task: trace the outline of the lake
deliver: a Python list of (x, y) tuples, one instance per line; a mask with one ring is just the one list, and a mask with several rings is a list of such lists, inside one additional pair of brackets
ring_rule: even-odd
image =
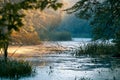
[[(28, 77), (20, 78), (20, 80), (120, 80), (120, 59), (116, 58), (102, 58), (96, 57), (98, 58), (94, 58), (87, 56), (83, 56), (77, 57), (73, 55), (73, 52), (67, 51), (63, 52), (60, 52), (52, 54), (43, 54), (39, 56), (40, 55), (35, 56), (23, 57), (21, 58), (20, 56), (20, 59), (24, 59), (31, 62), (34, 66), (36, 71), (35, 75)], [(53, 46), (54, 44), (55, 43), (60, 46), (70, 49), (72, 48), (76, 48), (83, 44), (90, 42), (90, 39), (80, 38), (74, 38), (73, 41), (65, 41), (51, 42), (44, 42), (44, 45), (48, 45), (48, 43)]]

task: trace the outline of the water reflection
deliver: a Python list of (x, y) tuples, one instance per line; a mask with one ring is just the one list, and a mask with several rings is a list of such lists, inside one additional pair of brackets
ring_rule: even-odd
[(21, 80), (119, 80), (120, 78), (119, 73), (120, 75), (120, 59), (110, 58), (93, 58), (82, 56), (78, 58), (75, 57), (70, 54), (50, 54), (46, 55), (43, 55), (43, 57), (32, 57), (27, 59), (32, 62), (36, 67), (37, 75), (35, 77), (21, 78)]

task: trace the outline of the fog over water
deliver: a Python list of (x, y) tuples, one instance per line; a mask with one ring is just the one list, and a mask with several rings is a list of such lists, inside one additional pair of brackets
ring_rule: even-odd
[[(101, 57), (94, 58), (86, 56), (81, 56), (77, 57), (72, 54), (74, 53), (68, 52), (64, 53), (65, 52), (61, 53), (51, 54), (46, 54), (42, 56), (38, 57), (30, 57), (25, 59), (28, 60), (35, 65), (36, 69), (36, 75), (31, 77), (21, 78), (20, 80), (53, 80), (86, 80), (119, 80), (120, 78), (119, 73), (120, 75), (120, 59), (114, 58), (99, 58)], [(78, 43), (82, 43), (84, 41), (86, 43), (90, 42), (90, 39), (81, 38), (83, 39), (77, 38), (76, 40), (76, 38), (72, 41), (67, 41), (57, 42), (61, 44), (59, 45), (70, 47), (71, 44), (71, 47), (74, 43), (74, 45), (73, 47), (78, 45)]]

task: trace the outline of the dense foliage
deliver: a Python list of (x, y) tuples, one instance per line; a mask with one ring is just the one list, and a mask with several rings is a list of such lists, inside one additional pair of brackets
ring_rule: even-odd
[(84, 19), (85, 19), (89, 20), (93, 30), (93, 39), (95, 40), (100, 39), (104, 40), (108, 40), (112, 38), (116, 44), (116, 46), (118, 49), (119, 51), (120, 47), (120, 20), (120, 0), (99, 0), (101, 1), (97, 0), (82, 0), (78, 1), (72, 8), (67, 9), (67, 10), (69, 13), (76, 12), (78, 13), (76, 15), (81, 18)]
[(20, 10), (25, 9), (31, 9), (35, 8), (35, 9), (39, 8), (41, 10), (45, 9), (46, 7), (49, 8), (54, 8), (52, 9), (56, 10), (62, 6), (62, 4), (57, 2), (57, 0), (26, 0), (18, 1), (20, 0), (16, 1), (4, 0), (2, 1), (0, 1), (0, 46), (1, 46), (0, 48), (3, 49), (4, 55), (5, 60), (7, 60), (7, 56), (8, 52), (7, 51), (9, 43), (11, 36), (11, 34), (13, 30), (18, 31), (19, 31), (19, 28), (23, 26), (22, 18), (25, 16), (20, 12)]

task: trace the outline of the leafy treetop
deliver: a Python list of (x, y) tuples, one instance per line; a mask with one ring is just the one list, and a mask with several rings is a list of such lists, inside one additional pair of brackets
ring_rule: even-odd
[(108, 39), (107, 40), (111, 38), (115, 39), (117, 38), (115, 38), (117, 33), (120, 32), (120, 3), (119, 5), (120, 1), (120, 0), (79, 0), (75, 5), (65, 11), (69, 12), (67, 13), (71, 13), (76, 12), (76, 16), (80, 18), (89, 20), (91, 25), (93, 29), (93, 37), (95, 40), (100, 39), (104, 40)]

